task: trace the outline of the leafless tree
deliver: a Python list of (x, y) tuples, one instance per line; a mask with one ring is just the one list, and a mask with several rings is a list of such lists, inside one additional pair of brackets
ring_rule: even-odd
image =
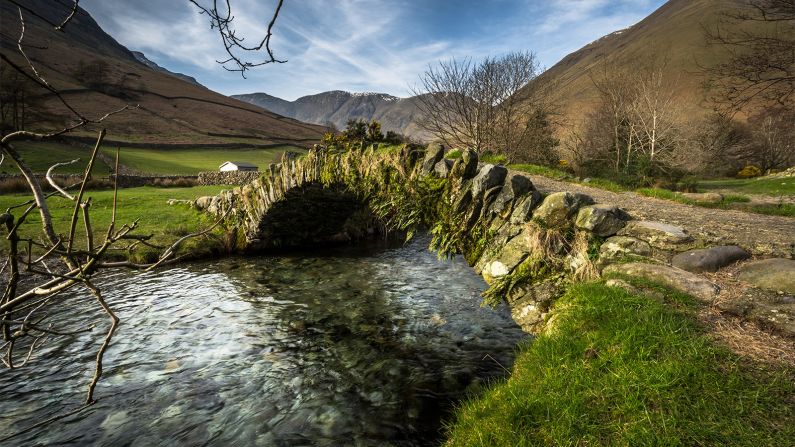
[[(603, 142), (602, 147), (613, 154), (614, 171), (620, 171), (623, 162), (629, 159), (634, 149), (632, 136), (636, 133), (629, 118), (631, 106), (637, 99), (637, 86), (633, 80), (631, 73), (615, 64), (606, 64), (601, 67), (601, 71), (598, 75), (590, 74), (592, 82), (600, 96), (599, 108), (588, 117), (589, 125), (597, 123), (609, 132), (609, 143)], [(598, 133), (600, 129), (591, 127), (588, 135), (592, 143), (599, 138), (593, 134)]]
[(533, 53), (519, 52), (496, 58), (488, 57), (478, 64), (469, 59), (444, 61), (435, 66), (430, 66), (420, 78), (420, 85), (412, 90), (418, 99), (418, 105), (422, 118), (420, 122), (421, 127), (451, 147), (471, 147), (479, 152), (491, 151), (502, 152), (513, 150), (525, 139), (532, 128), (527, 126), (528, 121), (538, 104), (527, 100), (532, 97), (529, 92), (524, 95), (518, 95), (521, 89), (536, 78), (539, 73), (539, 66)]
[[(666, 166), (679, 163), (673, 163), (678, 151), (684, 144), (683, 120), (684, 113), (678, 103), (676, 96), (677, 77), (668, 75), (666, 70), (667, 59), (651, 61), (643, 69), (636, 71), (634, 80), (636, 96), (635, 100), (630, 103), (631, 118), (630, 122), (631, 134), (637, 142), (633, 147), (645, 155), (652, 165)], [(627, 157), (631, 157), (632, 144), (627, 152)]]
[(724, 13), (720, 22), (712, 28), (704, 30), (709, 43), (717, 46), (728, 53), (728, 61), (705, 69), (713, 89), (713, 99), (729, 111), (736, 111), (749, 106), (766, 106), (772, 103), (791, 108), (795, 101), (795, 0), (746, 0), (740, 8)]
[[(591, 78), (598, 93), (600, 101), (596, 109), (588, 115), (583, 128), (574, 135), (575, 140), (566, 144), (576, 149), (577, 154), (591, 154), (588, 158), (577, 160), (582, 164), (622, 175), (648, 177), (665, 173), (671, 168), (681, 168), (690, 160), (683, 156), (688, 143), (685, 113), (676, 94), (676, 79), (667, 68), (667, 59), (662, 51), (654, 51), (655, 57), (635, 59), (629, 69), (623, 64), (605, 64), (599, 74), (592, 74)], [(594, 145), (589, 151), (583, 151), (582, 144)]]
[(31, 82), (18, 72), (8, 67), (4, 64), (0, 68), (0, 129), (20, 130), (26, 128), (30, 121), (31, 116), (36, 110), (39, 102), (37, 97), (33, 95)]
[[(95, 283), (95, 278), (103, 269), (122, 267), (138, 269), (151, 269), (180, 260), (177, 249), (188, 239), (207, 235), (223, 221), (225, 215), (208, 228), (182, 237), (166, 248), (150, 244), (150, 237), (136, 234), (138, 222), (119, 225), (116, 220), (118, 184), (114, 186), (114, 200), (110, 225), (101, 233), (95, 232), (91, 217), (91, 198), (87, 196), (87, 184), (105, 135), (104, 129), (100, 130), (81, 181), (73, 185), (61, 186), (53, 179), (54, 170), (79, 160), (55, 163), (48, 171), (44, 179), (55, 192), (45, 193), (42, 180), (28, 166), (14, 145), (20, 140), (45, 140), (88, 126), (101, 127), (103, 122), (110, 117), (138, 106), (128, 105), (98, 116), (87, 116), (70, 103), (64, 96), (38, 69), (26, 52), (26, 17), (35, 17), (49, 24), (54, 32), (64, 32), (78, 11), (78, 0), (66, 12), (62, 20), (52, 22), (34, 9), (17, 0), (1, 0), (17, 6), (19, 28), (15, 55), (0, 52), (3, 73), (14, 73), (31, 87), (45, 92), (61, 104), (68, 113), (63, 127), (36, 131), (28, 129), (24, 120), (19, 120), (6, 131), (6, 127), (0, 128), (0, 164), (12, 163), (28, 183), (32, 198), (0, 213), (0, 227), (6, 242), (7, 257), (0, 265), (0, 294), (0, 349), (2, 353), (0, 360), (8, 368), (20, 368), (33, 361), (39, 348), (53, 338), (69, 337), (91, 330), (94, 325), (88, 321), (77, 327), (63, 327), (57, 316), (67, 301), (66, 293), (81, 287), (92, 296), (98, 307), (108, 318), (108, 329), (96, 354), (93, 373), (83, 404), (68, 412), (34, 424), (26, 429), (0, 440), (1, 442), (84, 409), (95, 402), (94, 390), (103, 373), (103, 358), (120, 321)], [(162, 254), (152, 264), (140, 265), (129, 262), (108, 262), (108, 254), (118, 250), (127, 251), (140, 244), (163, 250)], [(217, 11), (218, 1), (208, 11), (212, 17), (221, 17), (220, 31), (229, 52), (236, 48), (246, 51), (257, 51), (257, 47), (244, 47), (231, 26), (233, 18), (228, 1), (225, 5), (228, 16), (213, 16)], [(48, 200), (56, 196), (74, 203), (73, 210), (66, 227), (59, 228), (48, 206)], [(41, 223), (40, 237), (26, 236), (25, 226), (31, 213), (38, 213)], [(268, 45), (272, 28), (281, 6), (280, 0), (262, 44), (273, 58)], [(236, 57), (224, 62), (238, 64), (241, 72), (262, 64), (250, 63)], [(85, 232), (85, 242), (79, 242), (78, 232)], [(117, 150), (115, 172), (118, 172), (119, 155)]]
[(795, 164), (795, 111), (788, 109), (775, 108), (751, 118), (750, 122), (753, 128), (752, 141), (749, 146), (749, 150), (745, 152), (745, 160), (758, 166), (764, 171), (786, 168)]

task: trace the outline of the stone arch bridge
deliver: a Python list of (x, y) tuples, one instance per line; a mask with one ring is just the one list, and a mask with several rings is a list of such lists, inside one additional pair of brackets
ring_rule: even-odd
[[(716, 301), (721, 287), (699, 273), (713, 271), (751, 256), (742, 248), (734, 246), (709, 247), (684, 229), (659, 222), (633, 220), (626, 212), (609, 204), (596, 204), (588, 195), (563, 191), (542, 195), (534, 186), (531, 176), (495, 165), (478, 163), (477, 153), (468, 150), (457, 160), (444, 159), (443, 147), (431, 144), (426, 151), (409, 145), (398, 150), (371, 149), (338, 153), (314, 149), (302, 158), (284, 158), (251, 183), (195, 202), (195, 206), (217, 216), (225, 216), (226, 226), (236, 232), (237, 249), (251, 251), (351, 240), (369, 234), (377, 227), (408, 232), (423, 228), (433, 233), (431, 248), (443, 255), (461, 254), (491, 286), (484, 294), (489, 303), (509, 302), (515, 320), (530, 333), (541, 329), (556, 298), (569, 281), (594, 278), (602, 274), (642, 277), (677, 289), (706, 302)], [(763, 315), (760, 322), (795, 336), (795, 301), (775, 307), (776, 322)], [(795, 270), (795, 261), (782, 259), (789, 267)]]

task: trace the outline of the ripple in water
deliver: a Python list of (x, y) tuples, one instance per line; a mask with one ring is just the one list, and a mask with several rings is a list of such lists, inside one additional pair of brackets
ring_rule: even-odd
[[(425, 445), (438, 444), (441, 424), (452, 404), (490, 379), (503, 376), (512, 363), (515, 344), (525, 336), (504, 309), (480, 308), (480, 294), (486, 285), (462, 260), (440, 261), (426, 249), (427, 239), (398, 248), (373, 250), (345, 249), (322, 255), (225, 259), (142, 275), (116, 271), (100, 283), (122, 322), (105, 357), (106, 372), (96, 391), (97, 404), (84, 412), (12, 441), (17, 445), (102, 445), (125, 446), (186, 445), (242, 446)], [(41, 352), (38, 361), (24, 369), (0, 372), (0, 438), (80, 403), (91, 373), (91, 362), (101, 338), (96, 334), (51, 345)], [(75, 322), (88, 316), (98, 319), (100, 332), (107, 327), (93, 305), (72, 299), (65, 318)]]

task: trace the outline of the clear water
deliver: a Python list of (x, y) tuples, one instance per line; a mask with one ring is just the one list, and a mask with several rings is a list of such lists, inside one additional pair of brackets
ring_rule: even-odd
[[(149, 274), (112, 273), (100, 283), (123, 322), (105, 358), (106, 372), (96, 391), (97, 404), (78, 414), (12, 440), (9, 445), (97, 445), (120, 446), (197, 445), (230, 446), (434, 445), (439, 443), (443, 421), (454, 403), (492, 378), (504, 376), (511, 365), (516, 343), (525, 337), (505, 309), (481, 308), (479, 295), (486, 285), (462, 260), (440, 261), (426, 249), (427, 240), (395, 248), (339, 249), (328, 253), (275, 257), (237, 258), (194, 264)], [(90, 317), (99, 322), (96, 334), (50, 344), (33, 364), (20, 370), (0, 370), (0, 438), (80, 403), (92, 370), (92, 359), (107, 323), (91, 303), (75, 299), (65, 315), (71, 320)]]

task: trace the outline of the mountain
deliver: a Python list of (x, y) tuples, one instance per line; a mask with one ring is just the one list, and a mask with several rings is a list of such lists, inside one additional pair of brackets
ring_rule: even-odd
[(707, 45), (703, 28), (712, 28), (720, 21), (722, 12), (733, 9), (742, 4), (744, 0), (670, 0), (640, 22), (626, 29), (617, 31), (601, 38), (566, 56), (562, 60), (542, 74), (538, 81), (549, 83), (552, 96), (560, 105), (569, 122), (576, 122), (595, 106), (599, 96), (592, 79), (603, 77), (611, 71), (620, 70), (631, 72), (637, 69), (642, 62), (651, 58), (661, 63), (666, 78), (675, 80), (678, 96), (682, 98), (688, 111), (694, 113), (703, 113), (710, 109), (705, 100), (703, 68), (716, 62), (727, 60), (728, 55), (719, 47)]
[(182, 73), (173, 72), (167, 69), (160, 66), (146, 57), (145, 54), (139, 51), (132, 51), (133, 56), (140, 62), (152, 69), (158, 71), (163, 72), (182, 80), (196, 85), (201, 87), (205, 87), (197, 81), (194, 77), (189, 76)]
[[(54, 31), (49, 22), (58, 23), (69, 14), (73, 2), (65, 0), (27, 0), (18, 4), (22, 6), (26, 27), (24, 42), (27, 54), (41, 73), (73, 107), (88, 117), (98, 117), (127, 105), (139, 107), (111, 116), (101, 124), (108, 130), (108, 140), (152, 145), (185, 144), (252, 144), (257, 145), (284, 144), (307, 145), (319, 140), (326, 129), (320, 126), (304, 123), (222, 95), (140, 62), (133, 53), (106, 34), (85, 10), (78, 8), (74, 18), (62, 32)], [(19, 66), (28, 66), (15, 47), (20, 27), (16, 4), (0, 0), (0, 27), (3, 31), (0, 44), (3, 54)], [(37, 87), (32, 87), (31, 92), (40, 120), (32, 125), (46, 130), (65, 126), (65, 117), (70, 116), (55, 96)], [(96, 129), (82, 128), (70, 134), (79, 137), (96, 136)], [(40, 122), (48, 116), (49, 122)]]
[(381, 123), (383, 131), (392, 131), (421, 140), (427, 139), (428, 135), (416, 124), (420, 114), (416, 97), (400, 98), (382, 93), (352, 93), (344, 91), (331, 91), (302, 97), (294, 101), (287, 101), (265, 93), (256, 93), (231, 96), (236, 99), (260, 106), (267, 110), (302, 121), (322, 125), (331, 125), (342, 130), (350, 119), (376, 120)]

